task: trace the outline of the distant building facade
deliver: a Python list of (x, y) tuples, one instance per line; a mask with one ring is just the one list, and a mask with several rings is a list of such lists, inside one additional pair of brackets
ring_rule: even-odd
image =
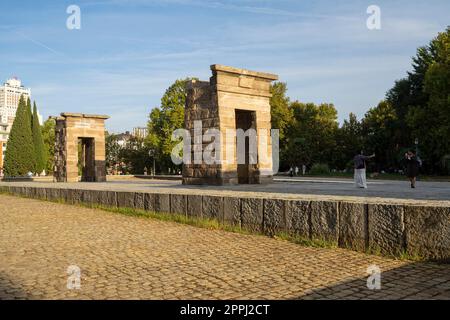
[(133, 130), (133, 136), (137, 138), (144, 139), (148, 134), (148, 128), (146, 127), (135, 127)]
[(7, 146), (8, 137), (11, 130), (12, 125), (14, 121), (20, 98), (23, 95), (25, 99), (31, 98), (31, 89), (26, 88), (22, 85), (20, 80), (16, 78), (12, 78), (7, 80), (4, 84), (0, 86), (0, 145), (1, 149), (0, 156), (0, 175), (2, 172), (4, 159)]
[(132, 136), (129, 131), (127, 131), (124, 133), (117, 134), (117, 141), (118, 145), (122, 148), (125, 148), (127, 144), (130, 140), (132, 137)]

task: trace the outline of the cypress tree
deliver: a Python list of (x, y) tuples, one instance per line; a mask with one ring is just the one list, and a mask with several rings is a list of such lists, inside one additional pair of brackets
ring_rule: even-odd
[(27, 109), (26, 107), (27, 112), (27, 116), (30, 120), (30, 129), (32, 126), (32, 116), (31, 105), (31, 101), (29, 97), (27, 100)]
[(36, 155), (34, 142), (33, 135), (33, 116), (30, 98), (28, 98), (27, 101), (27, 105), (26, 109), (27, 113), (27, 117), (29, 120), (30, 128), (32, 136), (31, 135), (32, 141), (32, 146), (30, 151), (33, 156), (32, 157), (32, 168), (34, 168), (30, 171), (34, 173), (36, 172)]
[(40, 174), (45, 168), (46, 162), (47, 162), (41, 128), (39, 121), (36, 104), (34, 101), (33, 108), (32, 131), (34, 147), (35, 155), (35, 173)]
[(27, 103), (22, 95), (21, 96), (15, 118), (12, 126), (7, 145), (4, 164), (5, 175), (10, 177), (25, 176), (29, 171), (34, 172), (34, 150), (31, 127), (31, 120), (27, 108)]

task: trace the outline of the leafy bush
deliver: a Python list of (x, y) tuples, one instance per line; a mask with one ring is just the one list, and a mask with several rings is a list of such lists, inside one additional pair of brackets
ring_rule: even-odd
[(311, 175), (326, 175), (330, 173), (329, 165), (321, 163), (317, 163), (312, 166), (310, 172)]
[(442, 157), (441, 162), (441, 169), (443, 174), (450, 175), (450, 155), (446, 155)]

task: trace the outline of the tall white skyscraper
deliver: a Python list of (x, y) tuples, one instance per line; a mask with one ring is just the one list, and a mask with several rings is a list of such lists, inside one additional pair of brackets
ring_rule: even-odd
[(31, 89), (23, 87), (20, 80), (16, 78), (12, 78), (7, 80), (0, 88), (0, 115), (8, 118), (7, 122), (12, 122), (15, 116), (17, 109), (19, 100), (21, 95), (24, 95), (25, 100), (26, 99), (31, 97)]
[(23, 87), (20, 80), (16, 78), (12, 78), (7, 80), (4, 84), (0, 86), (0, 172), (3, 167), (3, 161), (5, 154), (8, 137), (15, 117), (21, 95), (23, 95), (25, 99), (31, 98), (31, 89)]

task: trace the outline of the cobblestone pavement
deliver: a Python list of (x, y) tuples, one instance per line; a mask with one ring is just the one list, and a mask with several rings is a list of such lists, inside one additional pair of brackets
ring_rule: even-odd
[[(125, 216), (98, 210), (9, 196), (0, 195), (0, 299), (62, 299), (66, 298), (87, 299), (321, 299), (397, 299), (401, 298), (450, 299), (450, 265), (398, 261), (340, 249), (329, 249), (305, 247), (280, 240), (259, 236), (247, 235), (197, 228), (170, 222)], [(381, 290), (367, 290), (367, 267), (373, 264), (381, 268)], [(77, 290), (67, 290), (67, 269), (71, 264), (81, 268), (81, 288)]]

